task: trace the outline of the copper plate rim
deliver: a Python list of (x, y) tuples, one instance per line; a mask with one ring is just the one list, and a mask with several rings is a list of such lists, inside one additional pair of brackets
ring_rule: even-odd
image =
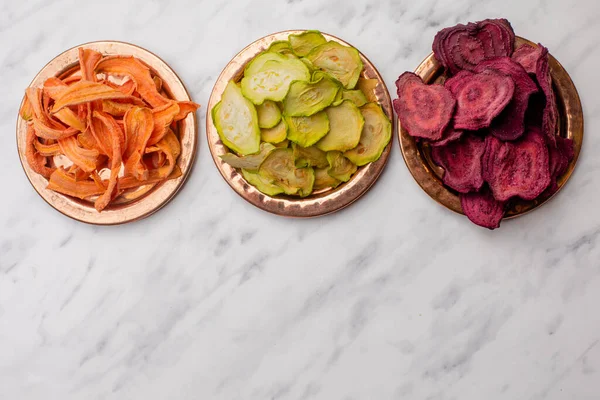
[[(151, 215), (169, 203), (186, 182), (194, 163), (197, 149), (197, 118), (195, 113), (191, 113), (185, 119), (179, 122), (179, 130), (182, 152), (177, 162), (183, 173), (180, 177), (157, 185), (145, 195), (130, 203), (111, 205), (101, 212), (95, 210), (92, 203), (77, 199), (46, 189), (47, 180), (29, 167), (25, 155), (26, 122), (17, 114), (16, 139), (21, 165), (29, 181), (38, 194), (52, 207), (64, 215), (78, 221), (95, 225), (117, 225), (139, 220)], [(94, 41), (75, 46), (63, 52), (47, 63), (33, 79), (29, 86), (41, 86), (48, 77), (60, 75), (77, 64), (77, 49), (81, 47), (89, 48), (110, 55), (132, 55), (144, 62), (152, 71), (162, 79), (165, 87), (175, 100), (182, 101), (191, 101), (191, 97), (180, 78), (168, 64), (154, 53), (136, 45), (120, 41)]]
[[(559, 135), (574, 140), (574, 157), (569, 164), (567, 170), (557, 181), (558, 190), (549, 196), (531, 201), (518, 201), (507, 212), (504, 219), (512, 219), (526, 214), (543, 205), (557, 194), (566, 184), (573, 173), (581, 151), (584, 133), (584, 121), (581, 101), (575, 85), (566, 70), (551, 54), (549, 58), (550, 69), (559, 109)], [(412, 176), (422, 189), (435, 201), (445, 207), (464, 216), (458, 195), (453, 191), (445, 186), (435, 171), (437, 167), (429, 163), (422, 147), (402, 128), (398, 119), (398, 135), (400, 148), (405, 162)], [(442, 72), (442, 67), (432, 53), (413, 71), (427, 83), (433, 82)], [(535, 47), (536, 44), (526, 39), (517, 36), (515, 46), (527, 43)]]
[[(288, 217), (307, 218), (327, 215), (345, 208), (357, 200), (373, 186), (382, 172), (388, 160), (391, 150), (396, 126), (393, 112), (391, 99), (383, 78), (375, 67), (365, 55), (359, 51), (364, 67), (362, 77), (377, 79), (378, 83), (374, 93), (378, 102), (392, 123), (392, 138), (377, 161), (361, 167), (349, 181), (332, 190), (302, 198), (296, 198), (289, 196), (269, 196), (262, 193), (244, 180), (241, 174), (227, 164), (220, 160), (219, 155), (225, 154), (228, 150), (220, 140), (212, 119), (211, 110), (221, 100), (221, 95), (228, 81), (232, 79), (240, 79), (244, 66), (260, 52), (266, 49), (273, 41), (286, 40), (290, 34), (299, 34), (307, 30), (287, 30), (265, 36), (248, 45), (237, 54), (227, 65), (218, 77), (211, 94), (206, 111), (206, 132), (209, 148), (214, 162), (222, 177), (237, 194), (256, 207), (274, 214)], [(347, 42), (335, 36), (321, 32), (326, 39), (335, 41), (341, 44), (354, 47)]]

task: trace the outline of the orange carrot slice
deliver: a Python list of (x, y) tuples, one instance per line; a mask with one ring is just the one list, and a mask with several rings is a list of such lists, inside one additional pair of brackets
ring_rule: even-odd
[(145, 149), (147, 143), (153, 131), (154, 125), (153, 113), (147, 108), (133, 107), (124, 115), (124, 122), (125, 134), (127, 142), (127, 146), (124, 153), (125, 163), (125, 175), (131, 174), (139, 180), (144, 180), (148, 178), (148, 172), (145, 166), (141, 162)]
[(26, 88), (26, 98), (29, 102), (33, 112), (33, 117), (38, 117), (36, 118), (41, 119), (45, 116), (42, 110), (42, 101), (41, 97), (43, 92), (38, 88)]
[(97, 171), (93, 171), (90, 175), (90, 176), (95, 183), (96, 183), (97, 187), (103, 191), (105, 191), (107, 186), (107, 184), (105, 184), (99, 175)]
[(85, 148), (87, 149), (94, 150), (94, 149), (100, 152), (102, 152), (102, 151), (93, 134), (91, 128), (88, 128), (87, 130), (77, 135), (77, 139), (80, 145)]
[(160, 182), (164, 180), (176, 179), (182, 176), (182, 172), (178, 165), (176, 165), (170, 175), (165, 178), (162, 173), (162, 172), (156, 169), (149, 170), (148, 175), (148, 179), (144, 181), (137, 180), (134, 176), (125, 176), (118, 179), (118, 184), (119, 190), (123, 190), (135, 188), (149, 184)]
[(80, 118), (78, 114), (71, 109), (67, 107), (65, 107), (54, 114), (54, 118), (55, 117), (69, 127), (70, 127), (82, 132), (86, 130), (86, 123), (85, 119)]
[(53, 100), (55, 100), (69, 87), (66, 83), (60, 79), (56, 77), (51, 77), (46, 80), (43, 85), (43, 94)]
[[(94, 116), (94, 108), (92, 104), (88, 103), (88, 117), (87, 115), (88, 120), (89, 132), (93, 138), (96, 145), (102, 154), (109, 155), (112, 153), (112, 144), (110, 136), (106, 131), (106, 125), (102, 123), (99, 119)], [(90, 143), (91, 141), (86, 133), (86, 136), (80, 137), (83, 141), (82, 144)]]
[(59, 96), (55, 101), (52, 111), (54, 113), (67, 106), (107, 99), (123, 99), (127, 98), (132, 99), (132, 97), (127, 95), (120, 91), (103, 84), (82, 80), (71, 85), (63, 92)]
[(49, 127), (36, 117), (35, 116), (32, 120), (32, 125), (35, 130), (35, 134), (39, 137), (56, 140), (71, 136), (79, 132), (74, 128), (57, 129)]
[(177, 115), (175, 116), (173, 120), (175, 121), (179, 121), (183, 119), (190, 113), (192, 113), (196, 111), (200, 106), (199, 104), (189, 101), (179, 101), (178, 103), (179, 107), (179, 111)]
[(160, 77), (156, 76), (154, 76), (153, 79), (157, 92), (161, 92), (163, 85), (163, 81)]
[(34, 115), (32, 105), (27, 96), (26, 96), (23, 101), (22, 105), (19, 111), (20, 116), (26, 121), (31, 121)]
[(135, 83), (133, 80), (129, 79), (120, 85), (113, 82), (109, 80), (105, 79), (101, 83), (105, 84), (126, 94), (129, 95), (136, 97), (134, 95), (136, 87)]
[(78, 180), (71, 174), (69, 174), (64, 168), (57, 168), (49, 177), (49, 182), (46, 188), (54, 191), (81, 199), (82, 199), (101, 194), (107, 190), (103, 187), (99, 187), (97, 183), (93, 180)]
[(148, 145), (153, 145), (159, 142), (164, 136), (167, 132), (167, 129), (175, 117), (179, 112), (179, 105), (174, 101), (170, 101), (170, 102), (160, 107), (154, 108), (152, 111), (154, 119), (154, 129), (151, 137), (148, 142)]
[(81, 169), (79, 166), (75, 165), (71, 165), (71, 167), (69, 167), (68, 172), (70, 174), (74, 177), (76, 181), (82, 181), (87, 180), (90, 176), (91, 172), (87, 172)]
[(124, 136), (119, 126), (111, 116), (107, 114), (94, 110), (93, 117), (105, 125), (106, 129), (104, 130), (110, 138), (112, 153), (109, 155), (111, 159), (111, 172), (106, 191), (96, 200), (94, 205), (97, 211), (102, 211), (107, 206), (114, 196), (117, 183), (117, 178), (122, 165), (121, 150), (122, 141), (124, 141)]
[(121, 103), (117, 101), (111, 100), (102, 100), (102, 111), (111, 115), (115, 116), (120, 117), (124, 116), (126, 112), (134, 106), (133, 104), (129, 103)]
[(79, 141), (73, 136), (72, 136), (58, 140), (58, 143), (63, 154), (68, 157), (71, 162), (85, 172), (90, 172), (96, 169), (96, 165), (99, 154), (97, 150), (86, 149), (79, 146)]
[(96, 72), (101, 72), (129, 77), (135, 82), (137, 90), (143, 99), (153, 107), (159, 107), (169, 102), (170, 100), (162, 96), (157, 89), (155, 83), (152, 78), (149, 68), (133, 57), (129, 56), (110, 56), (102, 59), (96, 66)]
[(167, 133), (163, 139), (170, 147), (172, 151), (173, 155), (174, 158), (177, 159), (181, 153), (181, 146), (179, 140), (173, 131), (169, 128), (167, 131)]
[(30, 167), (37, 173), (47, 178), (53, 173), (53, 169), (46, 166), (47, 159), (43, 156), (36, 152), (35, 146), (34, 144), (37, 140), (36, 136), (33, 129), (32, 125), (27, 125), (26, 142), (26, 158)]
[(58, 144), (59, 143), (48, 144), (44, 144), (40, 143), (36, 137), (33, 143), (35, 148), (35, 149), (41, 156), (48, 157), (60, 154), (61, 150)]
[(166, 177), (171, 174), (176, 164), (176, 159), (180, 152), (180, 147), (179, 142), (171, 130), (170, 129), (162, 140), (155, 145), (159, 147), (166, 158), (166, 164), (158, 168), (161, 176)]
[(102, 54), (90, 49), (78, 48), (80, 68), (82, 79), (89, 81), (96, 82), (97, 80), (95, 69), (96, 64), (102, 59)]

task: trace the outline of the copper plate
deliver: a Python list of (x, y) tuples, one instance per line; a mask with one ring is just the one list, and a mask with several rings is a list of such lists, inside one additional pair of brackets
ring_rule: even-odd
[[(282, 195), (272, 196), (265, 195), (246, 182), (241, 174), (220, 159), (219, 156), (228, 152), (227, 148), (220, 140), (212, 119), (211, 110), (220, 100), (225, 87), (230, 80), (239, 81), (242, 77), (245, 65), (263, 50), (267, 49), (272, 42), (280, 40), (287, 40), (290, 34), (300, 34), (304, 30), (289, 30), (266, 36), (250, 44), (236, 55), (228, 64), (218, 78), (211, 94), (207, 108), (206, 129), (209, 147), (214, 161), (222, 176), (227, 182), (239, 195), (252, 204), (266, 211), (276, 214), (291, 217), (315, 217), (335, 212), (351, 204), (368, 191), (378, 178), (386, 164), (391, 150), (392, 139), (378, 160), (359, 168), (350, 180), (334, 189), (323, 192), (313, 194), (305, 198), (300, 198)], [(361, 77), (377, 79), (378, 83), (373, 93), (368, 94), (374, 100), (378, 102), (391, 121), (394, 130), (394, 122), (391, 99), (383, 79), (375, 67), (361, 52), (360, 54), (364, 67)], [(323, 33), (324, 38), (349, 46), (350, 44), (334, 36)]]
[[(574, 140), (574, 157), (568, 166), (567, 170), (558, 180), (558, 190), (552, 195), (536, 199), (532, 201), (517, 201), (506, 212), (505, 219), (513, 218), (527, 213), (544, 204), (564, 186), (574, 171), (582, 147), (584, 129), (583, 114), (580, 99), (574, 84), (565, 69), (554, 57), (550, 55), (549, 62), (559, 114), (559, 135)], [(463, 214), (459, 198), (457, 193), (443, 185), (441, 178), (443, 170), (432, 163), (429, 152), (429, 147), (418, 144), (403, 128), (398, 120), (398, 131), (400, 147), (406, 164), (415, 180), (429, 196), (442, 205), (455, 212)], [(442, 67), (432, 53), (416, 68), (415, 73), (421, 77), (425, 83), (432, 83), (444, 78)], [(525, 43), (536, 46), (533, 42), (517, 36), (515, 46), (517, 47)]]
[[(177, 162), (182, 171), (181, 177), (155, 185), (144, 186), (132, 193), (119, 197), (102, 212), (97, 212), (91, 201), (81, 200), (46, 189), (47, 180), (29, 167), (25, 157), (26, 139), (26, 122), (17, 116), (17, 145), (22, 166), (33, 187), (45, 201), (61, 213), (78, 221), (100, 225), (110, 225), (121, 224), (141, 219), (150, 215), (168, 203), (183, 185), (190, 172), (195, 157), (197, 140), (197, 120), (194, 112), (178, 123), (178, 135), (181, 142), (182, 152)], [(113, 41), (100, 41), (83, 44), (72, 48), (57, 56), (44, 67), (31, 82), (31, 87), (41, 87), (46, 79), (53, 76), (65, 77), (71, 74), (78, 64), (78, 48), (83, 47), (95, 50), (106, 55), (132, 55), (149, 66), (153, 74), (159, 76), (163, 82), (163, 89), (168, 96), (179, 101), (187, 101), (192, 100), (182, 82), (173, 70), (160, 58), (147, 50), (131, 44)]]

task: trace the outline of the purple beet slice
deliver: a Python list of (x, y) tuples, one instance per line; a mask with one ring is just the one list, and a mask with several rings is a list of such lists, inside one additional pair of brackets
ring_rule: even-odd
[(497, 118), (495, 118), (491, 125), (490, 130), (493, 135), (503, 140), (514, 140), (522, 136), (525, 129), (525, 116), (531, 95), (538, 91), (536, 83), (531, 78), (522, 66), (508, 57), (500, 57), (484, 61), (476, 67), (475, 72), (482, 72), (486, 70), (492, 70), (511, 77), (515, 85), (513, 97), (508, 105)]
[(562, 173), (566, 168), (568, 164), (568, 160), (566, 156), (564, 156), (558, 148), (552, 145), (548, 146), (549, 158), (549, 163), (550, 183), (548, 187), (543, 194), (546, 195), (550, 195), (554, 193), (558, 190), (557, 179)]
[(512, 197), (516, 196), (526, 200), (533, 200), (543, 192), (549, 185), (551, 180), (549, 166), (549, 152), (543, 136), (538, 128), (528, 128), (523, 137), (516, 141), (510, 142), (504, 142), (491, 135), (486, 138), (486, 147), (483, 159), (483, 176), (497, 201), (506, 201)]
[(548, 146), (549, 156), (549, 169), (551, 177), (551, 183), (545, 191), (543, 195), (548, 196), (552, 195), (558, 190), (558, 186), (557, 182), (558, 178), (564, 174), (568, 168), (569, 162), (573, 159), (574, 155), (573, 141), (570, 139), (557, 136), (556, 139), (556, 146), (550, 145)]
[(489, 19), (478, 22), (477, 24), (479, 31), (486, 31), (490, 33), (493, 48), (495, 57), (510, 56), (513, 54), (515, 35), (511, 25), (506, 19)]
[(514, 46), (514, 32), (508, 21), (504, 19), (489, 19), (473, 23), (461, 24), (441, 30), (435, 36), (432, 48), (436, 58), (452, 75), (462, 70), (472, 70), (483, 60), (495, 57), (512, 55)]
[(542, 56), (542, 46), (532, 46), (528, 44), (523, 44), (513, 52), (512, 59), (517, 62), (530, 74), (536, 74), (536, 67), (538, 59)]
[(489, 190), (481, 190), (483, 191), (464, 194), (460, 194), (460, 200), (463, 211), (470, 221), (478, 225), (492, 230), (498, 228), (504, 215), (505, 207), (505, 202), (497, 201), (493, 196)]
[(568, 157), (564, 154), (558, 146), (554, 147), (553, 145), (548, 146), (549, 156), (549, 171), (551, 175), (551, 180), (554, 179), (554, 180), (565, 172), (568, 165), (569, 161)]
[[(566, 157), (567, 163), (573, 160), (574, 156), (574, 144), (573, 140), (568, 138), (564, 138), (558, 135), (556, 138), (557, 147), (561, 153)], [(560, 175), (566, 171), (566, 166), (565, 165), (565, 169), (560, 172)]]
[(411, 136), (421, 138), (432, 140), (437, 140), (441, 139), (444, 132), (450, 121), (455, 108), (456, 102), (451, 93), (442, 85), (428, 85), (424, 84), (420, 77), (414, 73), (406, 72), (400, 76), (396, 82), (398, 97), (400, 98), (394, 100), (393, 105), (402, 125), (408, 132)]
[(539, 44), (541, 48), (541, 55), (536, 64), (536, 76), (538, 83), (544, 94), (546, 99), (542, 120), (542, 130), (551, 145), (556, 142), (556, 134), (558, 118), (558, 111), (555, 97), (552, 85), (552, 78), (550, 72), (549, 64), (548, 49)]
[(429, 143), (431, 147), (443, 146), (449, 143), (457, 140), (461, 138), (463, 131), (452, 128), (454, 127), (449, 126), (444, 132), (441, 139), (436, 141), (430, 141)]
[(446, 81), (445, 85), (458, 101), (454, 118), (454, 129), (476, 130), (489, 127), (493, 119), (501, 113), (510, 102), (515, 90), (515, 84), (510, 77), (492, 70), (487, 70), (477, 74), (467, 71), (462, 71)]
[(478, 191), (482, 186), (484, 182), (482, 174), (482, 159), (485, 149), (485, 142), (482, 138), (472, 135), (468, 135), (459, 140), (446, 144), (448, 145), (432, 147), (431, 154), (433, 161), (438, 165), (444, 169), (443, 182), (446, 185), (460, 193), (467, 193), (473, 191)]

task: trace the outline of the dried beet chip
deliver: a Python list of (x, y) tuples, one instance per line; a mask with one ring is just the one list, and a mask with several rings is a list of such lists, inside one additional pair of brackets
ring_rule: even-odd
[(536, 64), (536, 76), (538, 83), (544, 94), (546, 99), (543, 115), (542, 124), (542, 130), (551, 144), (555, 143), (556, 139), (558, 116), (558, 111), (555, 97), (552, 85), (552, 78), (550, 73), (549, 62), (548, 49), (539, 44), (542, 49), (541, 55)]
[(475, 224), (492, 230), (498, 228), (504, 215), (505, 207), (505, 202), (497, 201), (493, 196), (489, 190), (485, 189), (479, 192), (475, 192), (464, 194), (460, 194), (461, 205), (464, 213)]
[(542, 56), (542, 46), (532, 46), (528, 44), (523, 44), (513, 52), (512, 59), (517, 62), (530, 74), (536, 74), (536, 67), (538, 59)]
[(464, 131), (455, 129), (449, 126), (444, 132), (441, 139), (436, 141), (430, 141), (429, 143), (431, 147), (443, 146), (447, 144), (457, 140), (461, 138)]
[[(557, 147), (563, 155), (567, 158), (567, 162), (570, 162), (574, 157), (574, 144), (573, 140), (569, 138), (565, 138), (558, 136), (556, 138), (557, 143)], [(561, 174), (565, 172), (564, 169), (561, 173)]]
[(517, 196), (525, 200), (533, 200), (543, 192), (550, 185), (549, 155), (545, 140), (538, 128), (529, 128), (522, 138), (513, 142), (503, 142), (492, 135), (486, 137), (486, 147), (483, 159), (483, 177), (488, 184), (495, 198), (499, 201), (506, 201), (512, 197)]
[(454, 120), (455, 129), (476, 130), (490, 126), (492, 120), (502, 112), (512, 99), (515, 89), (515, 84), (510, 77), (491, 70), (487, 70), (477, 74), (467, 71), (462, 71), (445, 82), (445, 87), (449, 89), (457, 100), (457, 105)]
[(484, 182), (482, 174), (482, 159), (485, 149), (485, 142), (482, 138), (473, 135), (469, 135), (443, 146), (432, 147), (431, 154), (433, 161), (445, 170), (443, 180), (444, 184), (461, 193), (465, 193), (473, 191), (478, 191), (482, 186)]
[(440, 140), (444, 131), (448, 125), (453, 114), (456, 102), (451, 93), (443, 85), (427, 85), (422, 82), (421, 78), (413, 73), (407, 72), (400, 76), (396, 82), (398, 97), (400, 98), (394, 100), (393, 104), (402, 125), (408, 132), (411, 136), (423, 138), (431, 140)]
[(514, 46), (514, 32), (509, 22), (504, 19), (488, 19), (474, 23), (470, 23), (466, 25), (461, 24), (441, 30), (436, 35), (432, 47), (434, 53), (439, 62), (453, 74), (463, 70), (472, 70), (482, 61), (489, 58), (512, 55)]
[(525, 129), (525, 116), (531, 95), (538, 91), (537, 86), (522, 66), (508, 57), (502, 57), (484, 61), (478, 65), (475, 71), (480, 72), (487, 70), (493, 70), (511, 77), (515, 85), (513, 98), (508, 105), (492, 123), (490, 129), (491, 133), (500, 139), (505, 140), (514, 140), (522, 136)]
[(574, 155), (573, 141), (571, 139), (558, 136), (556, 138), (556, 146), (550, 145), (548, 146), (549, 156), (549, 169), (551, 177), (551, 183), (545, 191), (542, 196), (549, 196), (555, 193), (558, 189), (557, 179), (566, 172), (570, 161), (573, 159)]

